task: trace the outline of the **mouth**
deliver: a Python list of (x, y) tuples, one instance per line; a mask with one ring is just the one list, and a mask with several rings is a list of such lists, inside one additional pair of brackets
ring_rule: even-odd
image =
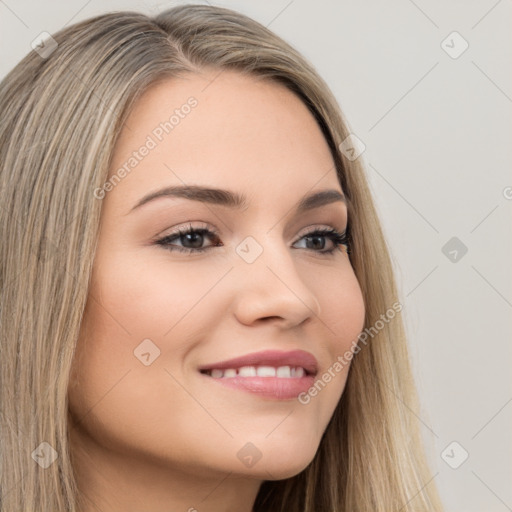
[(200, 367), (199, 372), (211, 381), (229, 388), (254, 394), (260, 397), (282, 400), (296, 398), (300, 393), (305, 391), (311, 387), (318, 372), (318, 364), (316, 358), (308, 352), (300, 350), (286, 352), (274, 351), (266, 351), (250, 354)]

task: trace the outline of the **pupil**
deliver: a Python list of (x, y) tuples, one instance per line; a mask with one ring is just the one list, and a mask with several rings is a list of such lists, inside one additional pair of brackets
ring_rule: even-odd
[(309, 248), (316, 249), (323, 249), (325, 245), (325, 240), (323, 236), (321, 236), (315, 235), (317, 236), (312, 236), (311, 235), (310, 240), (313, 241), (313, 247), (309, 247)]
[(186, 240), (192, 243), (192, 247), (195, 248), (200, 248), (202, 245), (203, 240), (202, 239), (203, 235), (199, 233), (189, 233), (185, 235), (185, 239), (182, 239), (182, 244), (184, 240)]

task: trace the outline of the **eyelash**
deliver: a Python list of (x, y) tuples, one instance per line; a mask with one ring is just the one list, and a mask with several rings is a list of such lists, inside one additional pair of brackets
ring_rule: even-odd
[[(221, 244), (217, 244), (203, 248), (186, 248), (171, 245), (171, 242), (189, 234), (195, 234), (208, 235), (208, 238), (218, 238), (218, 233), (214, 230), (203, 227), (193, 228), (190, 224), (187, 230), (180, 229), (175, 232), (155, 241), (155, 243), (162, 246), (169, 251), (175, 251), (188, 254), (195, 253), (202, 253)], [(347, 254), (350, 254), (350, 248), (348, 232), (341, 233), (332, 228), (323, 228), (321, 229), (316, 229), (303, 235), (298, 241), (306, 237), (319, 236), (324, 236), (330, 239), (335, 246), (331, 249), (322, 251), (316, 251), (313, 249), (305, 249), (321, 254), (333, 255), (340, 245), (345, 245)]]

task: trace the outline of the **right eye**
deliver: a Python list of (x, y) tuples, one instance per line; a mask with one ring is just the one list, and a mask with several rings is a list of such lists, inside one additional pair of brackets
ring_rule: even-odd
[[(213, 247), (223, 245), (219, 243), (205, 247), (202, 247), (205, 238), (211, 238), (220, 241), (216, 232), (209, 229), (207, 227), (195, 228), (190, 225), (187, 230), (180, 229), (156, 241), (155, 243), (161, 245), (168, 250), (172, 251), (176, 251), (189, 254), (193, 252), (197, 253), (204, 252)], [(181, 242), (182, 246), (176, 245), (174, 242), (178, 240)]]

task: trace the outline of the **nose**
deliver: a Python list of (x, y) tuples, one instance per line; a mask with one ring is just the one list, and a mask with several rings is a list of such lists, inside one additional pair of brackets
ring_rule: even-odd
[(240, 322), (247, 325), (252, 325), (256, 323), (273, 321), (283, 329), (288, 329), (320, 316), (320, 304), (314, 292), (304, 281), (298, 272), (291, 253), (294, 249), (287, 248), (284, 243), (273, 240), (266, 244), (262, 253), (254, 262), (249, 264), (243, 261), (238, 262), (237, 275), (237, 294), (235, 304), (235, 315)]

